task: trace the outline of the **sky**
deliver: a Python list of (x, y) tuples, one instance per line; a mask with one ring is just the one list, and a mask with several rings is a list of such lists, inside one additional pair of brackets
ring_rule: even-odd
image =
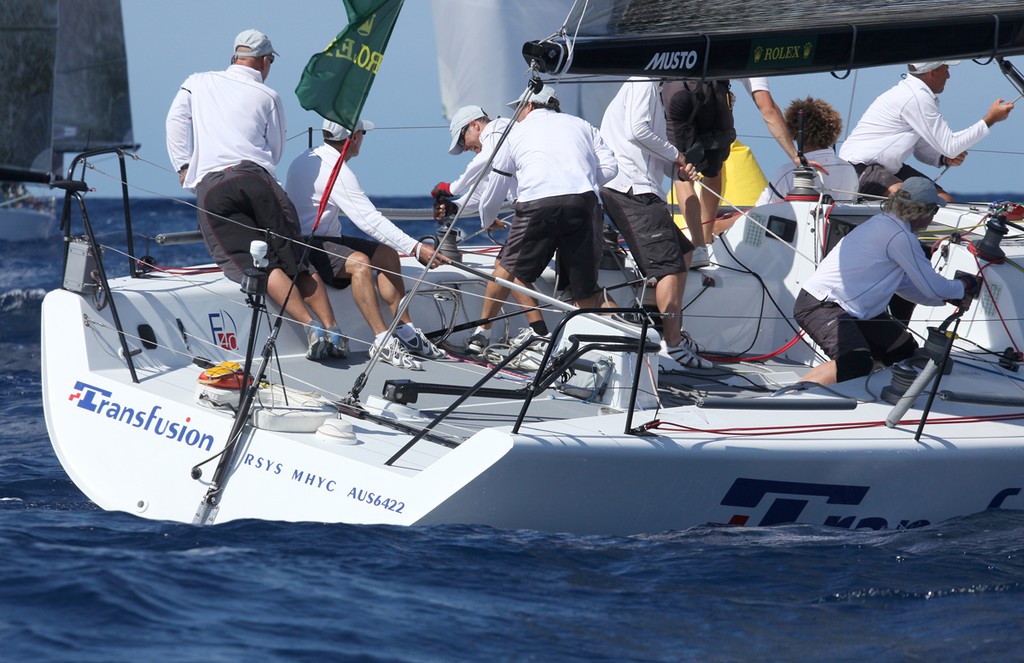
[[(289, 162), (307, 147), (306, 128), (319, 127), (323, 119), (299, 106), (294, 91), (304, 65), (345, 27), (346, 19), (341, 0), (304, 0), (288, 3), (278, 0), (148, 2), (128, 0), (122, 1), (134, 129), (140, 159), (129, 164), (128, 178), (132, 196), (186, 197), (168, 161), (165, 145), (164, 122), (168, 108), (182, 81), (193, 72), (226, 68), (237, 32), (254, 26), (268, 35), (279, 55), (266, 82), (284, 99), (289, 141), (277, 175), (283, 180)], [(379, 127), (367, 136), (361, 155), (351, 164), (371, 198), (418, 195), (427, 196), (436, 182), (454, 180), (470, 160), (469, 153), (455, 158), (447, 153), (450, 136), (441, 103), (431, 0), (406, 0), (362, 115)], [(1024, 107), (1019, 107), (973, 150), (963, 166), (951, 169), (938, 181), (949, 191), (959, 193), (1024, 192), (1024, 130)], [(827, 100), (843, 115), (848, 131), (875, 97), (897, 83), (905, 66), (889, 66), (856, 71), (843, 81), (826, 74), (771, 78), (772, 94), (783, 109), (791, 99), (811, 95)], [(939, 102), (953, 130), (959, 130), (980, 119), (995, 98), (1014, 99), (1018, 94), (993, 64), (983, 66), (966, 61), (950, 69), (952, 76)], [(737, 85), (736, 128), (741, 140), (751, 147), (765, 173), (772, 174), (785, 157), (767, 131), (749, 96)], [(96, 162), (97, 170), (86, 179), (98, 196), (119, 195), (115, 163)], [(912, 162), (931, 176), (940, 170)], [(513, 0), (477, 0), (485, 4)], [(518, 51), (508, 57), (522, 59)]]

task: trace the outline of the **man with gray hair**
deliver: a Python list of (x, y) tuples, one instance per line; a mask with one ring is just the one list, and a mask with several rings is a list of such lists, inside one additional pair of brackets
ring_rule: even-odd
[[(348, 352), (348, 343), (339, 328), (322, 281), (302, 255), (299, 221), (295, 208), (276, 179), (276, 166), (282, 156), (286, 135), (282, 101), (274, 90), (264, 84), (277, 55), (266, 35), (252, 28), (237, 35), (230, 66), (225, 70), (192, 74), (183, 82), (166, 117), (166, 139), (168, 154), (183, 187), (196, 192), (199, 226), (212, 257), (228, 278), (240, 283), (244, 269), (251, 265), (249, 246), (254, 239), (267, 241), (269, 266), (268, 295), (291, 318), (304, 326), (308, 343), (307, 358), (344, 357)], [(292, 295), (292, 280), (300, 297)]]
[(794, 305), (794, 317), (801, 327), (831, 359), (807, 372), (803, 380), (826, 385), (868, 375), (877, 362), (887, 365), (909, 358), (919, 346), (904, 326), (884, 312), (887, 304), (896, 292), (912, 302), (934, 306), (951, 303), (966, 309), (979, 290), (980, 282), (975, 276), (963, 274), (954, 279), (947, 279), (938, 274), (922, 251), (915, 233), (927, 227), (937, 210), (946, 204), (931, 181), (922, 177), (911, 177), (885, 200), (881, 213), (870, 218), (844, 237), (821, 262), (813, 275), (804, 285)]
[[(839, 156), (852, 164), (859, 174), (859, 189), (862, 193), (886, 197), (910, 177), (925, 175), (903, 162), (913, 153), (917, 159), (931, 166), (948, 167), (962, 165), (969, 149), (989, 134), (990, 127), (1006, 119), (1015, 105), (1000, 98), (993, 102), (982, 119), (963, 130), (954, 133), (939, 111), (938, 95), (943, 91), (950, 76), (949, 67), (960, 61), (940, 61), (908, 64), (908, 75), (895, 86), (880, 96), (871, 104), (840, 149)], [(951, 203), (952, 197), (939, 187), (939, 195)]]

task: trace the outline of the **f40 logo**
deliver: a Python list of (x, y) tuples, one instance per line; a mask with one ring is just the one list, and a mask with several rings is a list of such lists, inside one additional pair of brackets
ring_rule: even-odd
[(208, 314), (212, 339), (215, 344), (221, 348), (227, 350), (237, 350), (238, 346), (237, 328), (233, 319), (230, 314), (222, 310)]

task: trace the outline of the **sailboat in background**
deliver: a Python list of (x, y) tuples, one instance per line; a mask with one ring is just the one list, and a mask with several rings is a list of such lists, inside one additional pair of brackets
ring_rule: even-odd
[(0, 79), (0, 179), (4, 184), (0, 212), (0, 240), (21, 241), (44, 238), (52, 234), (56, 223), (52, 196), (47, 192), (33, 194), (28, 184), (45, 184), (64, 177), (64, 154), (113, 147), (134, 148), (122, 16), (119, 0), (0, 0), (0, 57), (5, 64), (5, 76)]

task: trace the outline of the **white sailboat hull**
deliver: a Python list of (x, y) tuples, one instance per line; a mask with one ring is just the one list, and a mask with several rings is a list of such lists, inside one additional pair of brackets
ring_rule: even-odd
[[(643, 434), (626, 434), (625, 398), (635, 354), (623, 353), (611, 392), (589, 403), (549, 390), (538, 395), (517, 435), (511, 431), (521, 400), (472, 400), (455, 410), (451, 429), (464, 432), (455, 445), (423, 439), (389, 465), (412, 435), (387, 424), (388, 420), (421, 428), (452, 399), (397, 405), (382, 400), (379, 382), (364, 390), (360, 402), (379, 419), (327, 412), (352, 425), (354, 439), (343, 443), (315, 432), (281, 432), (247, 425), (226, 476), (218, 505), (205, 522), (251, 519), (414, 525), (469, 523), (498, 527), (609, 534), (651, 533), (709, 524), (753, 526), (797, 522), (852, 528), (911, 528), (991, 508), (1024, 508), (1024, 407), (995, 403), (995, 398), (1022, 396), (1024, 380), (1016, 373), (956, 351), (953, 371), (941, 384), (954, 398), (935, 398), (920, 440), (914, 438), (928, 395), (922, 395), (895, 428), (883, 424), (893, 407), (878, 396), (892, 380), (888, 368), (828, 392), (817, 390), (761, 398), (705, 399), (704, 407), (671, 405), (657, 410), (641, 393), (631, 426), (661, 421)], [(194, 522), (232, 425), (232, 414), (197, 402), (197, 355), (213, 361), (238, 358), (246, 345), (249, 315), (236, 285), (215, 274), (196, 276), (114, 280), (111, 286), (140, 381), (132, 383), (108, 306), (98, 311), (94, 298), (59, 289), (47, 295), (43, 305), (43, 390), (47, 424), (57, 456), (76, 484), (100, 507), (163, 520)], [(730, 321), (752, 305), (724, 267), (699, 273), (717, 279), (715, 297), (693, 298), (706, 283), (690, 279), (688, 323), (697, 338), (716, 339), (759, 333), (763, 347), (779, 348), (788, 328), (765, 316), (752, 328)], [(304, 340), (298, 327), (286, 323), (277, 343), (288, 387), (296, 393), (315, 390), (320, 403), (342, 400), (365, 365), (365, 346), (355, 342), (350, 359), (324, 366), (303, 359)], [(1001, 316), (1013, 325), (1006, 330), (986, 312), (983, 300), (966, 316), (959, 334), (999, 350), (1021, 331), (1015, 299), (997, 296)], [(421, 374), (394, 370), (389, 377), (448, 384), (473, 382), (483, 371), (477, 366), (445, 361)], [(428, 296), (415, 298), (412, 317), (425, 328), (442, 327), (454, 304)], [(368, 340), (368, 330), (359, 326), (348, 291), (332, 291), (332, 303), (352, 335)], [(450, 267), (430, 272), (431, 285), (466, 292), (483, 286)], [(995, 291), (1009, 293), (1022, 286), (1019, 270), (993, 266), (985, 272)], [(781, 261), (774, 297), (793, 291), (808, 270)], [(975, 260), (965, 247), (953, 246), (937, 268), (950, 274)], [(920, 324), (933, 324), (949, 311), (920, 310)], [(791, 363), (773, 372), (757, 369), (766, 379), (800, 369)], [(800, 362), (809, 361), (809, 349), (796, 345), (791, 354)], [(149, 325), (156, 343), (146, 347), (140, 325)], [(981, 403), (961, 403), (956, 394), (980, 397)], [(661, 375), (659, 389), (670, 388), (672, 376)], [(488, 258), (466, 256), (483, 270)], [(211, 458), (196, 479), (192, 468)], [(750, 237), (740, 224), (730, 233)]]

